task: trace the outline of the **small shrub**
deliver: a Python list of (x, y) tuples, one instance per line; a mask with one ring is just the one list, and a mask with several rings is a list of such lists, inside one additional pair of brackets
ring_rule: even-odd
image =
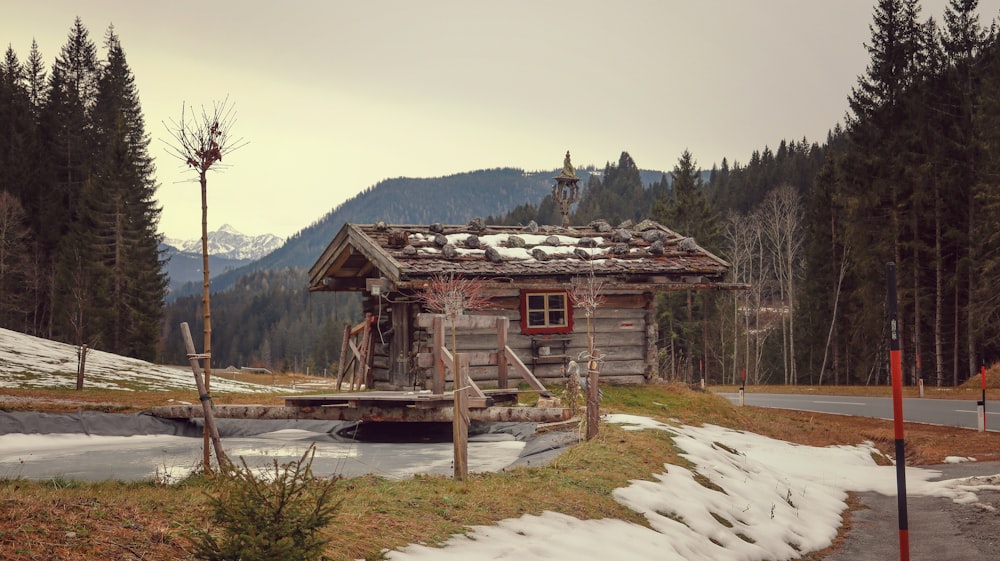
[(221, 531), (221, 536), (208, 531), (199, 531), (194, 538), (196, 556), (209, 561), (252, 561), (280, 559), (284, 561), (314, 561), (320, 559), (327, 541), (320, 534), (321, 530), (330, 523), (341, 502), (333, 502), (334, 479), (319, 481), (312, 475), (311, 466), (316, 451), (313, 445), (299, 460), (280, 465), (276, 462), (257, 476), (242, 458), (239, 466), (231, 464), (222, 468), (214, 484), (215, 493), (209, 496), (209, 503), (213, 510), (212, 520)]

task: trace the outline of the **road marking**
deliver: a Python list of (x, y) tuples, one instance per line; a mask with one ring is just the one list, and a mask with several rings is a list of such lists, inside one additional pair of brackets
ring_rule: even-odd
[[(973, 413), (977, 414), (981, 412), (977, 410), (954, 410), (955, 412), (966, 413)], [(1000, 414), (1000, 412), (988, 411), (986, 411), (987, 415), (992, 414)]]
[(812, 401), (812, 403), (819, 404), (845, 405), (863, 406), (867, 403), (853, 402), (831, 401)]

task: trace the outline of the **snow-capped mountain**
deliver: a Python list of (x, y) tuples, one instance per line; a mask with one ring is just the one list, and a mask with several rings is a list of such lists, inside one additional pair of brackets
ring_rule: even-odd
[[(243, 266), (267, 255), (283, 245), (285, 240), (272, 234), (252, 236), (242, 234), (230, 225), (226, 224), (215, 231), (209, 233), (209, 270), (213, 278), (223, 273)], [(169, 280), (169, 301), (176, 297), (184, 284), (193, 282), (199, 284), (203, 281), (202, 266), (203, 262), (200, 238), (186, 241), (182, 240), (165, 238), (162, 245), (167, 261), (166, 270)]]
[[(209, 248), (209, 254), (214, 257), (226, 259), (251, 261), (259, 259), (280, 247), (286, 240), (272, 234), (264, 234), (253, 236), (243, 234), (230, 225), (224, 224), (217, 230), (208, 234)], [(194, 253), (200, 256), (202, 251), (201, 239), (182, 240), (166, 238), (164, 244), (172, 247), (181, 253)]]

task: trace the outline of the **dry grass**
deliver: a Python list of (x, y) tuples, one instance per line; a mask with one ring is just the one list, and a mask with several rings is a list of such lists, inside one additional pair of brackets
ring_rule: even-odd
[[(369, 476), (339, 481), (337, 490), (345, 501), (329, 533), (332, 541), (327, 553), (331, 559), (379, 559), (382, 551), (413, 543), (438, 543), (474, 524), (489, 524), (504, 518), (552, 510), (583, 518), (616, 517), (645, 525), (644, 520), (612, 499), (611, 491), (634, 479), (648, 479), (662, 470), (663, 463), (683, 464), (667, 434), (662, 431), (625, 431), (615, 426), (602, 426), (598, 439), (571, 448), (550, 465), (474, 475), (466, 482), (425, 475), (400, 482)], [(0, 557), (14, 561), (39, 559), (192, 560), (188, 535), (206, 519), (205, 482), (195, 478), (178, 485), (103, 483), (0, 481)], [(814, 445), (853, 444), (869, 439), (889, 454), (892, 448), (892, 423), (885, 421), (747, 407), (738, 409), (719, 396), (677, 387), (606, 387), (604, 406), (607, 411), (645, 415), (664, 420), (675, 418), (686, 423), (710, 423), (748, 430), (795, 442)], [(940, 427), (907, 425), (907, 445), (910, 463), (936, 463), (949, 454), (991, 459), (1000, 446), (1000, 435)], [(136, 403), (163, 403), (167, 394), (129, 395)], [(96, 402), (121, 402), (124, 396), (96, 392), (85, 397)], [(67, 393), (34, 391), (25, 397), (64, 399)], [(75, 392), (67, 392), (75, 401), (81, 397)], [(258, 403), (265, 396), (248, 396)], [(266, 398), (280, 400), (278, 394)], [(822, 559), (815, 554), (806, 559)]]

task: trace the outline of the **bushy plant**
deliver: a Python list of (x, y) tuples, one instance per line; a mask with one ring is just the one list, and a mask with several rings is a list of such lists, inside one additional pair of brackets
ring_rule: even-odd
[(314, 477), (311, 468), (315, 452), (315, 444), (299, 460), (280, 465), (275, 459), (272, 466), (255, 473), (241, 457), (240, 465), (230, 464), (220, 471), (209, 498), (213, 511), (212, 520), (216, 528), (197, 532), (194, 538), (196, 556), (209, 561), (256, 561), (280, 559), (284, 561), (314, 561), (322, 558), (324, 547), (328, 541), (320, 533), (332, 520), (341, 503), (334, 501), (334, 479), (320, 480)]

